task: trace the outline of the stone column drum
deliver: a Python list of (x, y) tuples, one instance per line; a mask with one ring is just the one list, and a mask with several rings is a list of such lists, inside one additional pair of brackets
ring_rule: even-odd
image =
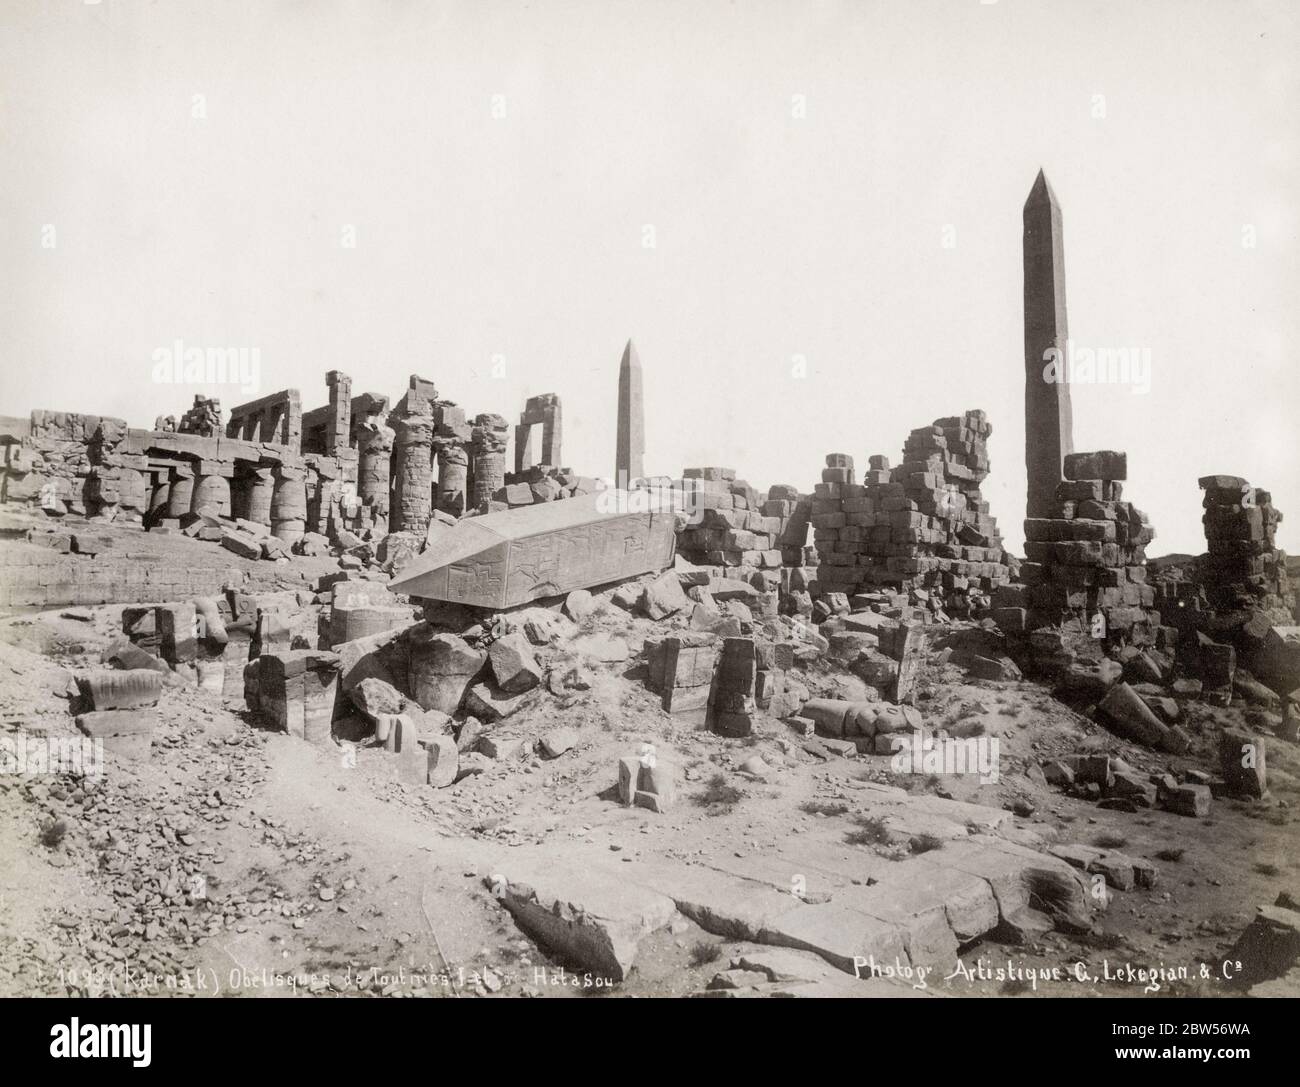
[(190, 512), (192, 508), (194, 485), (194, 478), (191, 470), (183, 468), (174, 468), (168, 499), (166, 516), (170, 518), (179, 518)]
[(391, 453), (396, 433), (389, 427), (377, 424), (364, 435), (359, 444), (358, 478), (357, 491), (359, 498), (371, 507), (377, 517), (387, 517), (389, 512), (389, 496), (391, 477)]
[(292, 543), (302, 538), (306, 530), (307, 505), (304, 469), (281, 466), (275, 473), (275, 486), (270, 508), (270, 522), (273, 535), (286, 542)]
[(399, 417), (394, 421), (396, 457), (393, 503), (392, 531), (426, 532), (432, 512), (432, 448), (433, 420), (431, 414), (413, 413)]
[(193, 491), (192, 511), (196, 513), (204, 509), (221, 516), (229, 516), (231, 509), (230, 505), (231, 499), (229, 485), (227, 479), (218, 475), (207, 475), (200, 478)]
[(437, 509), (454, 517), (461, 517), (465, 514), (468, 473), (468, 454), (464, 447), (457, 443), (438, 443), (438, 492)]
[(273, 468), (257, 468), (251, 473), (247, 486), (247, 506), (244, 515), (247, 520), (268, 526), (272, 524), (271, 509), (275, 485)]

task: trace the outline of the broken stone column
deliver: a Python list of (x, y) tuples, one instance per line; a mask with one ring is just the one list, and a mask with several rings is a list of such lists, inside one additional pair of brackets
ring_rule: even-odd
[(483, 669), (487, 659), (486, 653), (471, 646), (456, 634), (436, 633), (423, 626), (412, 630), (409, 639), (409, 687), (416, 702), (425, 710), (435, 710), (454, 715), (477, 676)]
[(270, 467), (253, 469), (247, 483), (245, 516), (247, 520), (267, 526), (271, 526), (271, 508), (275, 487), (274, 471)]
[(1062, 476), (1063, 457), (1073, 452), (1071, 403), (1066, 353), (1068, 337), (1065, 291), (1062, 218), (1060, 207), (1044, 173), (1040, 170), (1023, 210), (1023, 268), (1025, 372), (1025, 452), (1028, 477), (1027, 517), (1046, 518)]
[(754, 697), (758, 664), (755, 644), (753, 638), (729, 637), (724, 640), (709, 702), (711, 731), (725, 736), (742, 738), (752, 734), (757, 707)]
[(659, 682), (655, 688), (662, 691), (662, 706), (665, 711), (699, 726), (706, 724), (712, 682), (718, 658), (717, 636), (704, 632), (684, 631), (680, 634), (666, 637), (653, 655), (651, 679)]
[(194, 481), (193, 471), (187, 467), (178, 465), (173, 468), (166, 511), (166, 516), (170, 518), (179, 518), (190, 512), (192, 508)]
[(465, 514), (466, 504), (469, 457), (465, 447), (457, 443), (437, 439), (438, 483), (437, 509), (442, 512), (458, 518)]
[(326, 455), (337, 456), (349, 447), (351, 416), (351, 378), (341, 371), (331, 370), (326, 373), (326, 381), (329, 391), (329, 419), (326, 425), (324, 437)]
[(148, 508), (148, 514), (152, 522), (165, 516), (170, 499), (170, 481), (168, 473), (155, 473), (152, 480)]
[(163, 660), (173, 665), (194, 661), (197, 656), (196, 625), (196, 609), (192, 602), (159, 605), (155, 609), (155, 624), (159, 637), (159, 654)]
[(339, 658), (335, 653), (313, 650), (296, 650), (277, 654), (264, 653), (248, 665), (245, 671), (245, 699), (249, 706), (275, 727), (291, 735), (316, 743), (328, 742), (331, 734), (331, 722), (341, 667)]
[(417, 401), (413, 411), (405, 398), (390, 418), (395, 434), (394, 443), (396, 452), (393, 484), (392, 531), (426, 532), (432, 509), (432, 453), (433, 419), (428, 401)]
[(644, 413), (641, 364), (634, 345), (628, 340), (620, 365), (618, 393), (617, 436), (615, 486), (625, 489), (629, 481), (644, 477)]
[(359, 445), (358, 478), (357, 493), (362, 502), (370, 506), (376, 517), (387, 519), (389, 512), (391, 469), (391, 453), (396, 433), (390, 428), (377, 422), (368, 426), (362, 434)]
[(472, 431), (471, 450), (473, 461), (473, 473), (471, 505), (477, 507), (489, 501), (504, 486), (505, 474), (505, 456), (508, 428), (506, 421), (500, 415), (485, 413), (476, 417)]
[(76, 726), (81, 733), (101, 743), (105, 754), (117, 758), (139, 761), (147, 761), (151, 753), (151, 737), (157, 723), (157, 716), (155, 710), (131, 709), (120, 709), (89, 712), (76, 716)]
[(302, 538), (306, 531), (307, 501), (305, 485), (305, 469), (281, 465), (275, 471), (275, 482), (270, 511), (270, 522), (273, 535), (287, 543), (292, 543)]
[(198, 512), (204, 510), (223, 516), (229, 516), (231, 511), (231, 497), (227, 474), (233, 473), (233, 465), (221, 465), (202, 462), (199, 469), (200, 475), (194, 488), (192, 500), (192, 512)]

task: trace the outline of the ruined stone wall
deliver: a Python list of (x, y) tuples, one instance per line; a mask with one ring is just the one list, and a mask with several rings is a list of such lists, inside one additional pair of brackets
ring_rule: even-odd
[(1069, 454), (1064, 461), (1065, 480), (1056, 487), (1055, 498), (1046, 511), (1053, 516), (1025, 519), (1026, 561), (1020, 568), (1021, 585), (999, 593), (995, 617), (1006, 632), (1030, 631), (1072, 622), (1101, 642), (1154, 646), (1162, 618), (1155, 609), (1156, 589), (1148, 583), (1145, 547), (1156, 535), (1145, 513), (1121, 497), (1127, 473), (1126, 454), (1109, 451)]
[(978, 487), (990, 470), (986, 444), (992, 429), (983, 411), (967, 411), (963, 416), (938, 419), (930, 426), (912, 431), (904, 446), (902, 463), (892, 469), (884, 456), (872, 455), (862, 483), (856, 483), (852, 456), (831, 453), (812, 502), (813, 537), (822, 560), (813, 595), (851, 594), (885, 588), (929, 593), (956, 615), (988, 606), (991, 594), (1013, 576), (997, 526)]

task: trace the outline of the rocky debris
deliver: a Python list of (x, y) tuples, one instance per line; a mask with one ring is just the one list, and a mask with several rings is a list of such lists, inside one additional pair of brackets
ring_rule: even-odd
[(488, 650), (488, 658), (498, 687), (505, 693), (511, 695), (522, 694), (537, 686), (542, 681), (542, 670), (527, 639), (521, 634), (513, 633), (493, 641)]
[(349, 691), (349, 697), (358, 710), (373, 720), (382, 715), (396, 715), (402, 712), (406, 701), (405, 696), (392, 685), (379, 678), (369, 677), (364, 679)]
[(875, 701), (852, 701), (833, 699), (810, 699), (803, 706), (799, 715), (812, 721), (817, 735), (828, 741), (846, 741), (851, 751), (885, 755), (895, 753), (894, 735), (922, 729), (922, 716), (914, 707), (893, 705)]
[(678, 534), (678, 553), (690, 562), (736, 570), (775, 570), (781, 567), (802, 568), (808, 558), (805, 548), (811, 502), (790, 485), (770, 486), (765, 499), (745, 481), (737, 479), (735, 470), (721, 467), (686, 468), (680, 485), (688, 507), (695, 513), (691, 523)]
[(1300, 991), (1300, 915), (1293, 900), (1284, 894), (1272, 905), (1258, 907), (1255, 917), (1242, 933), (1226, 957), (1228, 961), (1241, 964), (1231, 981), (1234, 988), (1248, 989), (1253, 996), (1280, 995), (1297, 996)]
[(577, 732), (574, 728), (565, 727), (548, 732), (541, 737), (538, 743), (539, 748), (544, 757), (551, 759), (557, 758), (574, 748), (580, 739)]
[(1266, 746), (1264, 739), (1238, 730), (1225, 730), (1220, 737), (1218, 750), (1221, 770), (1227, 790), (1233, 795), (1261, 798), (1267, 793)]
[(459, 769), (459, 754), (456, 742), (449, 736), (436, 736), (427, 741), (427, 781), (429, 785), (440, 788), (446, 787), (455, 782)]
[(196, 636), (197, 626), (197, 610), (192, 602), (159, 605), (155, 610), (155, 626), (159, 639), (160, 656), (171, 666), (195, 660), (198, 653)]
[(409, 688), (415, 701), (424, 709), (436, 709), (449, 714), (455, 714), (483, 669), (487, 659), (487, 653), (470, 645), (458, 635), (436, 632), (426, 625), (419, 625), (411, 630), (406, 640), (409, 647)]
[(1176, 754), (1185, 753), (1190, 745), (1190, 737), (1178, 725), (1170, 726), (1163, 723), (1129, 684), (1121, 682), (1111, 688), (1098, 706), (1099, 713), (1118, 735), (1141, 744)]
[(1160, 792), (1160, 805), (1166, 810), (1178, 814), (1196, 818), (1203, 818), (1209, 814), (1212, 795), (1209, 786), (1184, 782)]
[(648, 685), (652, 691), (662, 692), (662, 705), (665, 711), (684, 718), (687, 714), (692, 722), (701, 725), (705, 723), (714, 673), (719, 657), (719, 640), (715, 635), (688, 631), (661, 639), (647, 640), (645, 647), (648, 670)]
[(161, 696), (162, 680), (160, 673), (151, 669), (133, 669), (125, 671), (97, 671), (76, 677), (81, 696), (87, 700), (90, 708), (96, 710), (134, 709), (155, 705)]
[(116, 709), (94, 711), (76, 716), (76, 727), (89, 738), (101, 741), (106, 754), (124, 758), (143, 761), (150, 759), (151, 739), (157, 724), (156, 714), (152, 710), (130, 709)]
[(669, 925), (678, 913), (671, 898), (631, 882), (621, 876), (556, 862), (506, 875), (487, 876), (483, 883), (522, 929), (564, 960), (579, 968), (616, 981), (625, 980), (633, 964), (640, 939)]
[(660, 813), (668, 811), (676, 802), (676, 772), (673, 762), (660, 758), (652, 750), (638, 756), (620, 758), (618, 764), (618, 790), (620, 801), (626, 806), (636, 806)]
[(1158, 881), (1158, 870), (1152, 862), (1112, 850), (1074, 844), (1049, 847), (1048, 852), (1087, 873), (1104, 875), (1108, 886), (1123, 891), (1154, 888)]
[(336, 653), (317, 650), (292, 650), (280, 653), (263, 653), (249, 662), (244, 668), (244, 697), (249, 707), (274, 728), (313, 743), (327, 742), (331, 736), (331, 723), (338, 690), (342, 662)]
[(531, 691), (513, 695), (501, 690), (494, 683), (483, 682), (473, 685), (466, 693), (463, 704), (466, 711), (489, 725), (507, 718), (520, 710), (531, 701), (533, 695)]
[(644, 585), (638, 604), (639, 610), (650, 619), (655, 620), (663, 619), (680, 611), (688, 606), (688, 601), (675, 572), (670, 569)]
[(565, 614), (573, 621), (579, 622), (595, 611), (596, 603), (589, 590), (583, 589), (573, 590), (568, 594), (563, 605)]

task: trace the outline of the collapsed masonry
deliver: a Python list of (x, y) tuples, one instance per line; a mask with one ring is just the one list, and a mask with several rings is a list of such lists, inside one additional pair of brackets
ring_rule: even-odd
[(1018, 632), (1073, 624), (1105, 644), (1155, 645), (1161, 615), (1153, 610), (1156, 592), (1147, 582), (1145, 547), (1156, 535), (1145, 513), (1122, 498), (1123, 482), (1128, 477), (1125, 453), (1105, 452), (1067, 454), (1064, 463), (1065, 480), (1058, 485), (1046, 517), (1025, 519), (1026, 561), (1019, 570), (1022, 584), (1000, 591), (994, 616), (1004, 631)]
[(735, 469), (714, 466), (684, 469), (682, 481), (672, 483), (682, 496), (688, 520), (677, 536), (677, 552), (691, 563), (716, 570), (717, 577), (758, 583), (766, 590), (779, 589), (783, 612), (811, 615), (811, 568), (817, 564), (815, 552), (806, 546), (812, 503), (792, 486), (780, 484), (769, 487), (766, 498), (746, 481), (737, 479)]
[(821, 483), (816, 486), (811, 519), (820, 560), (816, 586), (817, 595), (886, 590), (914, 594), (945, 609), (951, 615), (970, 616), (989, 606), (990, 594), (1011, 579), (1014, 571), (979, 485), (990, 471), (986, 443), (992, 429), (983, 411), (967, 411), (963, 416), (942, 418), (912, 432), (904, 446), (902, 464), (890, 469), (887, 457), (873, 455), (861, 484), (856, 483), (853, 458), (845, 454), (829, 454)]

